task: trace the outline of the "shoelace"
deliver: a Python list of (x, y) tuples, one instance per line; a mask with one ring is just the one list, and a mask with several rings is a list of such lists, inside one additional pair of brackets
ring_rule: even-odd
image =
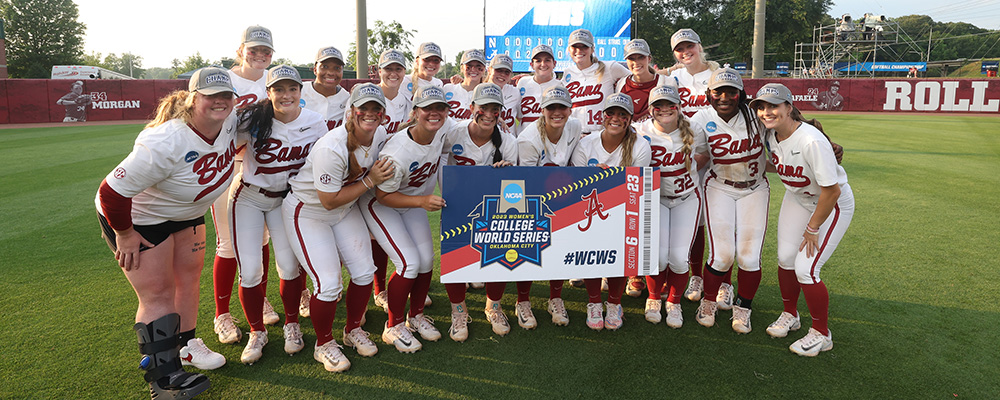
[(794, 325), (795, 317), (788, 313), (782, 313), (779, 319), (775, 323), (775, 325), (780, 326), (786, 326), (790, 327), (790, 326)]
[(286, 326), (285, 329), (284, 335), (286, 338), (286, 340), (290, 339), (298, 341), (302, 340), (302, 334), (298, 325), (294, 325), (292, 326)]
[(596, 306), (592, 306), (588, 305), (588, 317), (593, 319), (597, 319), (601, 317), (602, 311), (600, 307), (595, 305)]
[(456, 312), (452, 314), (453, 324), (460, 328), (465, 327), (471, 321), (471, 317), (466, 313), (460, 313)]
[(360, 328), (356, 328), (349, 332), (348, 335), (353, 343), (357, 345), (366, 341), (370, 341), (370, 333), (365, 331)]
[(200, 338), (195, 338), (188, 342), (188, 349), (189, 353), (193, 353), (200, 356), (204, 356), (210, 354), (211, 352)]
[(335, 342), (331, 342), (322, 346), (322, 356), (329, 359), (337, 361), (338, 363), (345, 358), (341, 350), (339, 349), (343, 349), (341, 345)]
[(501, 323), (509, 325), (508, 320), (506, 316), (503, 312), (497, 311), (491, 311), (488, 316), (491, 323)]
[(566, 313), (565, 307), (563, 303), (564, 302), (551, 302), (552, 308), (554, 312), (559, 314), (561, 315), (565, 315)]

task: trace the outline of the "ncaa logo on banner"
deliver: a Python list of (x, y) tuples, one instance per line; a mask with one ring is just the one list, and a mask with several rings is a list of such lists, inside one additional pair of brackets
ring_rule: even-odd
[(485, 267), (493, 263), (498, 263), (511, 270), (526, 262), (541, 266), (541, 252), (551, 244), (551, 222), (550, 217), (554, 215), (545, 203), (542, 196), (526, 196), (524, 180), (502, 180), (500, 184), (500, 195), (496, 196), (486, 195), (478, 206), (469, 214), (473, 226), (471, 247), (481, 253), (481, 266)]

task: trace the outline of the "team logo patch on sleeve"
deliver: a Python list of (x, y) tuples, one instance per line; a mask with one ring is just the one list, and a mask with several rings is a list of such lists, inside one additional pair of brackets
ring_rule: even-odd
[(468, 215), (472, 219), (473, 227), (471, 247), (481, 253), (481, 267), (497, 262), (511, 270), (526, 262), (541, 266), (541, 252), (551, 244), (551, 227), (550, 218), (554, 214), (545, 203), (543, 196), (526, 196), (523, 180), (501, 180), (500, 196), (484, 196), (483, 201)]
[(123, 167), (119, 167), (114, 170), (114, 174), (113, 176), (117, 179), (122, 179), (126, 177), (126, 171)]
[(330, 184), (333, 180), (332, 176), (328, 174), (325, 173), (321, 175), (319, 179), (320, 183), (325, 184)]
[(196, 151), (189, 151), (185, 156), (184, 160), (189, 163), (194, 161), (198, 159), (199, 155)]

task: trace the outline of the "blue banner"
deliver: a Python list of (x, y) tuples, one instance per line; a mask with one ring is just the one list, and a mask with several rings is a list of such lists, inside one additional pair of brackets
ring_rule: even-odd
[(864, 63), (856, 63), (837, 68), (837, 70), (841, 72), (873, 72), (908, 72), (910, 69), (915, 67), (919, 72), (925, 72), (927, 68), (927, 62), (866, 62)]

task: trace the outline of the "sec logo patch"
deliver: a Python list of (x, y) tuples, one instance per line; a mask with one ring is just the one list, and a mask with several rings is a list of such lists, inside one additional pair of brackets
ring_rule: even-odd
[(119, 167), (114, 170), (114, 177), (117, 179), (122, 179), (126, 177), (126, 171), (123, 167)]
[(322, 184), (330, 184), (333, 180), (331, 175), (325, 173), (321, 175), (319, 179)]

